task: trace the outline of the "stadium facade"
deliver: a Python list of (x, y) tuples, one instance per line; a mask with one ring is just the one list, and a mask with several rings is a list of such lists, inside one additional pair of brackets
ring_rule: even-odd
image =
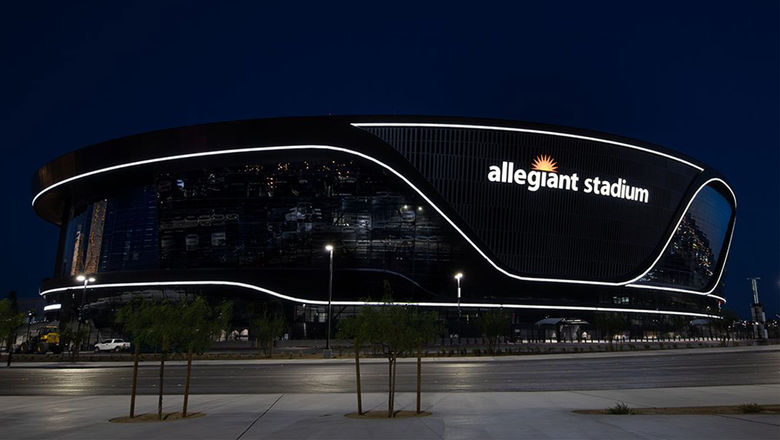
[[(54, 309), (69, 310), (79, 300), (96, 310), (134, 295), (200, 294), (281, 300), (296, 322), (321, 323), (328, 298), (328, 243), (334, 246), (334, 279), (332, 304), (340, 310), (378, 301), (390, 290), (395, 301), (468, 312), (502, 307), (530, 320), (551, 316), (586, 316), (599, 311), (623, 312), (645, 321), (671, 316), (704, 317), (714, 314), (724, 302), (721, 281), (735, 225), (736, 197), (722, 176), (693, 158), (644, 142), (578, 129), (508, 121), (441, 117), (343, 116), (249, 120), (169, 129), (120, 138), (74, 151), (43, 166), (33, 178), (33, 207), (40, 217), (60, 228), (53, 278), (42, 281), (41, 292)], [(85, 286), (73, 279), (80, 274), (91, 274), (97, 282)], [(462, 297), (458, 303), (455, 273), (462, 273)]]

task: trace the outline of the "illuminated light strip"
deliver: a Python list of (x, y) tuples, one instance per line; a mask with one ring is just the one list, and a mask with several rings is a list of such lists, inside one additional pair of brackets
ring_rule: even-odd
[[(392, 305), (430, 307), (490, 308), (553, 310), (570, 310), (606, 312), (641, 313), (663, 315), (673, 315), (715, 318), (719, 316), (705, 314), (674, 311), (635, 309), (604, 307), (570, 306), (510, 304), (439, 302), (392, 302), (368, 301), (332, 301), (331, 305), (344, 306), (373, 306)], [(283, 294), (258, 286), (245, 283), (229, 281), (169, 281), (165, 282), (142, 282), (126, 283), (94, 284), (85, 286), (89, 289), (129, 287), (151, 287), (205, 285), (217, 285), (239, 287), (254, 290), (287, 300), (303, 304), (328, 305), (328, 301), (322, 300), (308, 300)], [(85, 289), (82, 285), (51, 289), (41, 292), (41, 296), (56, 292)]]
[(638, 150), (665, 157), (682, 163), (692, 167), (700, 171), (704, 168), (680, 158), (661, 152), (647, 148), (625, 143), (604, 139), (580, 135), (550, 131), (509, 127), (459, 124), (433, 123), (351, 123), (356, 127), (418, 127), (475, 129), (501, 131), (519, 132), (557, 136), (593, 141), (615, 145)]
[[(730, 235), (723, 264), (720, 272), (716, 282), (713, 287), (709, 292), (710, 294), (716, 287), (720, 283), (729, 254), (736, 222), (736, 217), (734, 220), (734, 224), (732, 228), (732, 232)], [(696, 292), (690, 290), (677, 288), (661, 287), (655, 287), (651, 285), (627, 284), (626, 287), (638, 288), (651, 289), (655, 289), (685, 293), (689, 293)], [(715, 295), (709, 295), (709, 296), (720, 299), (725, 303), (727, 302), (725, 298)]]
[(643, 277), (652, 270), (664, 254), (691, 205), (698, 195), (700, 191), (710, 183), (716, 181), (721, 183), (728, 189), (732, 196), (735, 210), (737, 205), (736, 197), (732, 189), (722, 179), (716, 178), (711, 178), (701, 185), (690, 199), (682, 215), (676, 225), (673, 232), (667, 241), (663, 249), (647, 271), (640, 276), (628, 282), (626, 287), (664, 290), (685, 293), (690, 293), (705, 294), (708, 296), (713, 297), (726, 302), (725, 298), (711, 294), (717, 287), (721, 279), (727, 260), (736, 223), (736, 217), (734, 217), (734, 221), (728, 243), (725, 257), (716, 281), (711, 289), (706, 292), (700, 292), (691, 290), (665, 287), (656, 287), (651, 285), (631, 284)]
[[(597, 138), (572, 134), (538, 130), (507, 127), (459, 124), (415, 123), (351, 123), (356, 127), (418, 127), (478, 129), (502, 131), (522, 132), (567, 137), (611, 144), (639, 150), (675, 160), (702, 171), (703, 168), (677, 157), (664, 153), (635, 145)], [(662, 251), (644, 273), (628, 281), (619, 283), (608, 283), (580, 281), (580, 283), (587, 284), (614, 285), (663, 290), (713, 297), (726, 302), (725, 298), (711, 294), (717, 286), (724, 271), (733, 234), (735, 228), (732, 228), (726, 256), (718, 276), (718, 280), (708, 292), (703, 292), (685, 289), (658, 287), (631, 284), (640, 279), (650, 272), (663, 255), (674, 236), (680, 223), (687, 212), (692, 202), (704, 186), (713, 181), (720, 181), (732, 195), (735, 210), (737, 205), (736, 195), (726, 182), (718, 178), (712, 178), (699, 187), (694, 195), (689, 201), (684, 211)], [(498, 270), (504, 272), (475, 246), (477, 245), (467, 239), (477, 250), (485, 258)], [(465, 236), (445, 215), (444, 217), (465, 237)], [(556, 281), (538, 278), (530, 280), (543, 281)], [(528, 278), (512, 276), (519, 279), (529, 280)], [(569, 282), (564, 279), (557, 282)]]
[[(377, 164), (391, 172), (412, 188), (416, 192), (446, 220), (485, 260), (498, 271), (508, 277), (524, 281), (614, 286), (622, 286), (633, 282), (642, 277), (652, 269), (652, 264), (640, 277), (624, 282), (612, 282), (546, 278), (525, 277), (513, 274), (500, 267), (483, 252), (432, 200), (403, 175), (388, 165), (372, 157), (360, 152), (341, 147), (325, 145), (289, 145), (285, 146), (250, 147), (174, 155), (126, 163), (95, 170), (68, 178), (53, 184), (39, 192), (32, 200), (32, 206), (45, 193), (59, 186), (79, 179), (107, 172), (141, 165), (200, 157), (257, 152), (296, 150), (303, 150), (307, 149), (336, 151), (357, 156)], [(704, 293), (690, 291), (694, 295), (714, 296)], [(669, 239), (673, 237), (676, 227)]]
[(44, 306), (43, 310), (46, 311), (56, 310), (60, 310), (62, 306), (61, 304), (52, 304)]

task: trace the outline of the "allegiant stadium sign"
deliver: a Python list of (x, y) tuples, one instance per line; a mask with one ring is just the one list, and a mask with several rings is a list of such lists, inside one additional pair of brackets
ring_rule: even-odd
[[(557, 164), (550, 156), (542, 155), (535, 158), (533, 162), (531, 171), (527, 171), (521, 168), (515, 168), (515, 163), (503, 161), (501, 165), (493, 165), (489, 166), (488, 180), (492, 182), (505, 183), (512, 183), (526, 186), (529, 191), (536, 191), (542, 188), (546, 188), (579, 192), (580, 176), (576, 173), (567, 175), (558, 173)], [(620, 178), (615, 181), (611, 181), (598, 177), (590, 177), (582, 180), (582, 193), (618, 198), (645, 203), (649, 201), (649, 191), (644, 188), (628, 185), (626, 179)]]

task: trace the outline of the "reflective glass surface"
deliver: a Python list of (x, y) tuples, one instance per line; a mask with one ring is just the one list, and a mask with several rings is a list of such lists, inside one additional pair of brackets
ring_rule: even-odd
[(346, 157), (338, 160), (320, 159), (293, 161), (259, 161), (244, 165), (192, 169), (158, 174), (154, 185), (129, 190), (90, 204), (66, 224), (61, 276), (69, 276), (85, 271), (90, 273), (153, 269), (202, 268), (321, 268), (326, 257), (325, 244), (337, 246), (341, 267), (374, 268), (402, 273), (412, 277), (430, 270), (433, 263), (451, 261), (456, 243), (443, 220), (420, 201), (404, 183), (376, 165)]
[(138, 188), (131, 188), (105, 199), (89, 204), (72, 217), (64, 228), (65, 237), (62, 261), (59, 265), (59, 275), (68, 277), (83, 273), (93, 274), (100, 272), (153, 269), (158, 267), (158, 251), (156, 194), (152, 185)]
[(345, 158), (341, 160), (313, 160), (257, 163), (250, 165), (196, 170), (160, 175), (157, 182), (160, 238), (160, 263), (163, 268), (190, 267), (322, 267), (322, 260), (327, 257), (324, 247), (327, 243), (337, 246), (340, 257), (361, 267), (375, 267), (413, 274), (416, 265), (451, 260), (453, 243), (445, 238), (442, 221), (433, 211), (426, 208), (397, 179), (375, 165)]
[(657, 286), (691, 288), (698, 290), (707, 290), (716, 278), (726, 242), (729, 224), (734, 212), (731, 205), (716, 189), (708, 186), (702, 189), (691, 204), (659, 262), (637, 283)]

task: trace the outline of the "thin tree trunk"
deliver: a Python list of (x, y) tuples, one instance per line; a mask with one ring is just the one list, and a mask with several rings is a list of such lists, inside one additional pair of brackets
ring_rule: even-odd
[(392, 373), (393, 369), (393, 361), (392, 357), (388, 358), (389, 362), (388, 383), (388, 418), (392, 418), (393, 408), (393, 403), (392, 399), (393, 395), (393, 387), (392, 385), (393, 377)]
[(394, 356), (392, 367), (392, 389), (391, 393), (392, 399), (392, 404), (393, 410), (391, 413), (391, 417), (394, 417), (395, 388), (396, 382), (396, 381), (397, 359), (395, 355)]
[(357, 339), (354, 340), (355, 354), (356, 377), (357, 395), (358, 416), (363, 414), (362, 407), (361, 383), (360, 370), (360, 362), (359, 357), (360, 347), (359, 343)]
[(134, 418), (135, 402), (137, 386), (138, 366), (140, 348), (140, 344), (136, 343), (134, 355), (134, 359), (133, 372), (131, 393), (130, 412), (130, 418)]
[(191, 374), (191, 367), (192, 363), (193, 351), (191, 347), (188, 350), (187, 358), (188, 362), (187, 365), (187, 369), (185, 383), (184, 398), (183, 402), (182, 417), (185, 418), (187, 417), (187, 413), (189, 390)]
[(164, 370), (165, 354), (165, 350), (161, 354), (161, 358), (159, 374), (159, 386), (158, 409), (158, 420), (162, 420), (162, 415), (163, 393), (163, 386)]
[(421, 344), (418, 344), (417, 351), (417, 386), (416, 390), (417, 394), (416, 405), (416, 413), (419, 414), (421, 413)]
[(7, 361), (7, 367), (11, 366), (13, 350), (13, 343), (16, 339), (16, 334), (12, 334), (14, 335), (9, 335), (9, 337), (6, 344), (8, 356)]
[(267, 356), (269, 359), (272, 358), (273, 339), (273, 337), (272, 337), (268, 339), (268, 351)]

